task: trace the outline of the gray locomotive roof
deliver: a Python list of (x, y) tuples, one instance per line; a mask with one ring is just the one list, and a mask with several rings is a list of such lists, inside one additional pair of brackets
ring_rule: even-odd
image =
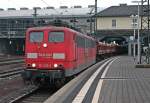
[[(94, 13), (94, 9), (92, 8), (67, 8), (63, 9), (57, 8), (55, 9), (37, 9), (37, 12), (38, 16), (59, 16), (70, 15), (74, 16), (75, 15), (90, 15), (88, 14), (92, 12), (93, 13)], [(32, 9), (28, 9), (30, 10), (8, 10), (0, 11), (0, 18), (7, 17), (32, 17), (34, 13), (34, 10)], [(101, 11), (102, 9), (103, 8), (98, 8), (98, 11)]]

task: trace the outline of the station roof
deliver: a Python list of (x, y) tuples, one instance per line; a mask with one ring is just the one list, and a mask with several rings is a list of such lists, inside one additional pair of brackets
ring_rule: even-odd
[[(87, 15), (93, 15), (94, 13), (94, 8), (50, 8), (48, 9), (46, 8), (42, 9), (37, 9), (37, 16), (41, 16), (39, 17), (43, 16), (47, 17), (48, 16), (71, 16), (80, 15), (78, 16)], [(5, 17), (33, 17), (34, 11), (33, 9), (27, 9), (23, 10), (23, 9), (21, 10), (0, 10), (0, 18)], [(98, 8), (98, 12), (99, 11), (103, 10), (103, 8)]]
[[(104, 11), (100, 11), (97, 16), (106, 17), (121, 17), (122, 15), (122, 17), (126, 16), (137, 15), (138, 11), (138, 5), (133, 5), (121, 4), (118, 6), (112, 6), (103, 10)], [(140, 8), (141, 10), (141, 5)]]

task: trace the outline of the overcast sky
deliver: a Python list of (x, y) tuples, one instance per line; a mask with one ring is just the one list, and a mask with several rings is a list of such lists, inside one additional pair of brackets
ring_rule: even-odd
[[(38, 7), (36, 6), (40, 7), (53, 6), (57, 8), (60, 6), (68, 6), (70, 7), (76, 5), (80, 5), (84, 7), (87, 7), (87, 5), (93, 5), (95, 0), (1, 0), (0, 3), (0, 8), (4, 8), (5, 9), (14, 7), (12, 8), (15, 8), (19, 9), (21, 7), (29, 7), (27, 8)], [(131, 1), (133, 0), (97, 0), (98, 2), (98, 7), (108, 7), (114, 5), (119, 5), (121, 3), (126, 3), (131, 5), (132, 4)], [(45, 1), (46, 3), (43, 2)]]

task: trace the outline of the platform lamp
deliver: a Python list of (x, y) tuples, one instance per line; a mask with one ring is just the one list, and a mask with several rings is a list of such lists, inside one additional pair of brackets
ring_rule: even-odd
[(95, 19), (94, 30), (95, 34), (97, 31), (97, 0), (95, 0)]
[[(93, 22), (94, 22), (93, 16), (94, 17), (93, 15), (96, 13), (93, 12), (95, 8), (94, 6), (93, 9), (92, 7), (89, 13), (88, 12), (89, 16), (89, 20), (88, 18), (87, 22), (90, 22), (90, 34), (94, 33), (93, 32), (92, 29), (93, 31), (92, 26), (93, 28), (92, 23)], [(94, 24), (94, 26), (95, 26), (95, 25)]]
[(133, 38), (133, 56), (135, 60), (136, 50), (136, 45), (135, 41), (136, 41), (135, 35), (135, 31), (137, 28), (137, 21), (138, 15), (133, 15), (133, 14), (130, 16), (132, 20), (132, 27), (134, 31)]
[(140, 13), (139, 15), (140, 11), (139, 5), (141, 2), (141, 1), (132, 1), (132, 3), (137, 3), (138, 4), (138, 8), (136, 9), (138, 9), (137, 18), (137, 22), (138, 36), (137, 41), (138, 45), (138, 49), (137, 60), (137, 64), (141, 64), (140, 58), (141, 54), (141, 49), (140, 36), (140, 32), (139, 28), (140, 30), (139, 26), (139, 22), (140, 18), (139, 19)]

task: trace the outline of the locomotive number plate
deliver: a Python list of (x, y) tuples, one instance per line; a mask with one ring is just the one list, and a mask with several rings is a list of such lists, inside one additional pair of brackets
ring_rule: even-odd
[(52, 54), (50, 53), (39, 53), (38, 56), (44, 58), (52, 58)]
[(43, 67), (48, 67), (48, 64), (43, 64)]

